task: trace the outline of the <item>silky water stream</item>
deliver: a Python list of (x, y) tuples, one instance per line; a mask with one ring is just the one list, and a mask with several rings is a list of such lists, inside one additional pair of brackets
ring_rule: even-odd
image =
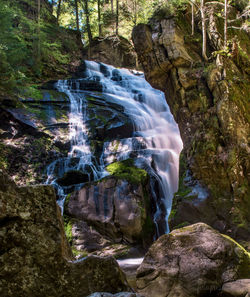
[[(69, 131), (70, 149), (67, 157), (56, 160), (47, 167), (47, 184), (52, 184), (57, 189), (58, 197), (58, 203), (62, 209), (66, 195), (71, 191), (79, 189), (83, 186), (82, 182), (73, 186), (63, 186), (58, 184), (57, 178), (62, 176), (67, 172), (75, 170), (88, 174), (88, 181), (101, 179), (108, 174), (104, 167), (113, 162), (133, 158), (136, 166), (145, 169), (151, 177), (151, 193), (155, 200), (155, 209), (154, 220), (157, 232), (156, 238), (163, 232), (169, 232), (168, 223), (168, 218), (171, 210), (173, 194), (178, 190), (178, 177), (179, 157), (182, 147), (182, 143), (177, 125), (173, 118), (162, 92), (154, 89), (147, 83), (142, 74), (132, 72), (125, 69), (117, 69), (111, 66), (100, 63), (85, 61), (85, 69), (81, 78), (58, 81), (56, 85), (57, 90), (66, 94), (70, 101), (69, 124)], [(125, 137), (104, 141), (101, 153), (96, 157), (92, 152), (89, 139), (89, 124), (88, 104), (89, 97), (99, 102), (109, 109), (117, 109), (132, 122), (132, 128), (130, 133), (125, 133)], [(119, 130), (120, 124), (119, 120), (112, 124), (112, 128)], [(163, 221), (163, 226), (158, 226)]]

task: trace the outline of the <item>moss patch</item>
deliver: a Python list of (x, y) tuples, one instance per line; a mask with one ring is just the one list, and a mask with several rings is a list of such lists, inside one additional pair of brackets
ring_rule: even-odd
[(133, 184), (138, 184), (140, 183), (145, 184), (148, 175), (146, 171), (142, 169), (138, 168), (134, 165), (134, 161), (132, 159), (128, 159), (128, 160), (116, 162), (111, 164), (106, 167), (106, 169), (110, 174), (111, 175), (116, 177), (120, 179), (124, 179), (132, 183)]

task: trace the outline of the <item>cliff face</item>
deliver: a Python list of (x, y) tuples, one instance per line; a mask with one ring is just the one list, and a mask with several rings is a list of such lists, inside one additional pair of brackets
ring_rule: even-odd
[[(248, 235), (250, 214), (248, 173), (249, 169), (249, 160), (248, 155), (250, 150), (248, 141), (249, 129), (249, 119), (247, 112), (250, 104), (247, 100), (249, 83), (248, 76), (249, 72), (248, 53), (244, 51), (247, 49), (248, 35), (241, 30), (231, 43), (231, 47), (227, 53), (219, 52), (221, 48), (223, 32), (223, 26), (220, 20), (214, 16), (220, 11), (220, 7), (215, 5), (208, 13), (208, 52), (211, 57), (207, 63), (202, 58), (202, 37), (198, 26), (199, 20), (197, 19), (195, 36), (191, 36), (191, 16), (188, 10), (175, 17), (168, 17), (157, 20), (152, 20), (150, 25), (140, 24), (133, 29), (133, 40), (140, 62), (143, 67), (147, 79), (152, 85), (165, 93), (166, 99), (179, 126), (184, 144), (183, 157), (185, 170), (181, 170), (181, 174), (187, 175), (187, 169), (190, 175), (185, 177), (186, 183), (179, 186), (183, 193), (177, 193), (179, 198), (174, 203), (174, 210), (170, 224), (174, 227), (181, 223), (188, 224), (200, 221), (208, 223), (222, 232), (227, 233), (236, 238), (247, 239)], [(202, 185), (207, 195), (201, 195), (186, 186), (189, 178), (188, 185)], [(229, 17), (235, 17), (236, 11), (232, 10)], [(235, 32), (229, 32), (231, 40)], [(184, 176), (180, 178), (182, 184)]]

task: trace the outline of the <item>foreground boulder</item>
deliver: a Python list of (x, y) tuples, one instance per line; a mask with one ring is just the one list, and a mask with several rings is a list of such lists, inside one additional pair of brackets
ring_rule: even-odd
[(181, 296), (185, 297), (202, 296), (217, 296), (217, 292), (222, 288), (223, 284), (242, 278), (249, 278), (250, 274), (250, 256), (243, 248), (230, 238), (216, 231), (204, 223), (198, 223), (187, 227), (172, 231), (170, 234), (161, 236), (151, 247), (145, 257), (143, 262), (137, 271), (137, 285), (139, 292), (147, 297), (166, 297)]
[(72, 296), (83, 297), (97, 291), (103, 291), (113, 293), (130, 290), (126, 282), (124, 274), (120, 269), (116, 260), (112, 257), (101, 258), (96, 256), (87, 257), (74, 263), (64, 232), (59, 208), (56, 203), (56, 199), (53, 187), (49, 186), (21, 187), (19, 188), (0, 170), (0, 220), (1, 224), (0, 231), (0, 295), (4, 297), (12, 297), (17, 296), (28, 297), (35, 296), (68, 297)]

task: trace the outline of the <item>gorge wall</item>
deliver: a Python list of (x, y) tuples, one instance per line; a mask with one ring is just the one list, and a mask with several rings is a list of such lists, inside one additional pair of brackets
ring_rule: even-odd
[[(179, 192), (176, 195), (170, 223), (172, 227), (198, 222), (205, 222), (222, 232), (229, 234), (235, 238), (246, 240), (249, 238), (249, 221), (250, 215), (248, 174), (249, 170), (249, 145), (248, 141), (249, 129), (249, 103), (247, 99), (249, 95), (249, 53), (247, 47), (249, 40), (248, 33), (243, 30), (229, 31), (230, 39), (234, 39), (227, 54), (219, 52), (223, 43), (223, 21), (217, 17), (221, 7), (215, 4), (208, 12), (208, 30), (207, 30), (209, 61), (205, 62), (202, 56), (202, 38), (200, 26), (200, 17), (196, 16), (195, 22), (196, 34), (191, 37), (191, 13), (189, 8), (173, 15), (155, 16), (148, 25), (140, 24), (133, 29), (133, 40), (140, 62), (143, 67), (147, 79), (154, 87), (164, 91), (166, 99), (179, 126), (184, 145)], [(237, 11), (231, 8), (229, 18), (235, 18)]]

